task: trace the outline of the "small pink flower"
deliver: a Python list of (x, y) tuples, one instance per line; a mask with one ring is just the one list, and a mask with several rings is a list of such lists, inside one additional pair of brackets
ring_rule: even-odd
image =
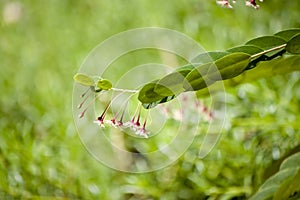
[(130, 121), (126, 122), (122, 125), (126, 128), (130, 128), (131, 130), (134, 126), (135, 128), (135, 122), (133, 121)]
[(117, 126), (115, 119), (110, 119), (112, 120), (105, 120), (105, 124), (107, 124), (111, 126), (112, 127), (116, 128)]
[(253, 8), (258, 9), (259, 8), (259, 4), (258, 6), (255, 0), (250, 0), (246, 2), (246, 6), (252, 6)]
[(136, 134), (145, 137), (143, 138), (148, 138), (149, 136), (148, 137), (149, 133), (145, 128), (146, 127), (141, 127), (143, 128), (139, 128), (136, 132)]
[(104, 124), (104, 119), (108, 110), (110, 106), (111, 102), (109, 102), (109, 103), (106, 107), (101, 115), (101, 116), (98, 117), (97, 120), (96, 120), (93, 122), (104, 128), (105, 127)]
[(93, 122), (103, 128), (105, 128), (104, 122), (102, 118), (98, 117), (97, 120), (96, 120)]
[(137, 130), (136, 134), (141, 136), (145, 136), (143, 137), (148, 138), (149, 133), (150, 134), (146, 129), (146, 125), (148, 116), (148, 112), (147, 111), (147, 115), (144, 122), (142, 127)]
[(218, 0), (217, 3), (218, 4), (222, 6), (223, 7), (229, 8), (233, 8), (229, 2), (229, 0)]

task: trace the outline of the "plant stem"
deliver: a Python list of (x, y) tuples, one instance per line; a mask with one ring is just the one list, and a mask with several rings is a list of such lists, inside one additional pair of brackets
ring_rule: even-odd
[(285, 47), (286, 47), (287, 44), (284, 44), (279, 46), (266, 50), (265, 50), (259, 53), (255, 54), (250, 57), (252, 59), (256, 57), (260, 56), (273, 51), (281, 49)]
[(111, 90), (116, 91), (122, 92), (135, 93), (140, 92), (137, 90), (133, 90), (125, 89), (115, 88), (111, 88)]

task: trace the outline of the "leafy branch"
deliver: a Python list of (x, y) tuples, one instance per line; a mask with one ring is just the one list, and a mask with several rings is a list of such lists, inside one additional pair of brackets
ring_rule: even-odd
[[(198, 97), (209, 94), (220, 89), (214, 84), (220, 80), (226, 85), (233, 85), (260, 77), (266, 77), (275, 72), (279, 74), (287, 73), (291, 71), (300, 70), (300, 29), (291, 29), (276, 33), (275, 35), (258, 37), (251, 40), (240, 46), (234, 47), (222, 52), (218, 51), (202, 53), (197, 56), (187, 65), (179, 67), (173, 72), (161, 78), (146, 84), (139, 90), (135, 90), (114, 88), (112, 83), (108, 80), (97, 76), (90, 76), (85, 74), (79, 73), (74, 76), (74, 80), (80, 84), (89, 88), (80, 97), (85, 97), (78, 106), (79, 110), (91, 95), (111, 90), (111, 91), (131, 93), (130, 98), (138, 92), (138, 100), (142, 103), (137, 106), (136, 111), (131, 120), (124, 119), (124, 115), (126, 106), (120, 111), (115, 114), (111, 120), (104, 120), (111, 106), (113, 99), (109, 102), (102, 113), (94, 122), (104, 128), (104, 124), (108, 124), (114, 127), (127, 128), (133, 130), (136, 134), (148, 138), (149, 132), (146, 128), (148, 112), (141, 124), (141, 105), (147, 109), (152, 108), (159, 104), (170, 101), (182, 93), (191, 91), (196, 92)], [(97, 94), (93, 99), (79, 115), (80, 118), (84, 117), (85, 113), (90, 105), (97, 98)]]
[[(197, 91), (206, 90), (207, 92), (208, 87), (212, 87), (215, 82), (220, 81), (228, 81), (242, 75), (248, 71), (255, 74), (254, 68), (258, 68), (261, 70), (273, 70), (282, 73), (286, 73), (293, 71), (300, 70), (300, 29), (290, 29), (279, 32), (274, 35), (255, 38), (247, 42), (243, 45), (232, 48), (222, 52), (219, 51), (203, 53), (199, 55), (191, 61), (191, 64), (180, 67), (173, 72), (160, 79), (151, 82), (143, 86), (139, 92), (138, 99), (146, 109), (152, 108), (158, 104), (170, 101), (183, 92), (192, 91)], [(263, 74), (262, 77), (266, 77), (270, 74)]]

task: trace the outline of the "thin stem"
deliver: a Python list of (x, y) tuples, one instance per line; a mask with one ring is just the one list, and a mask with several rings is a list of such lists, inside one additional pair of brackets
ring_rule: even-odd
[(111, 100), (104, 110), (100, 117), (98, 117), (98, 120), (103, 121), (109, 108), (111, 105), (112, 101)]
[(125, 110), (127, 106), (126, 106), (123, 111), (120, 119), (118, 122), (119, 125), (123, 125), (123, 119), (125, 111)]
[[(90, 106), (94, 101), (95, 103), (95, 101), (99, 94), (97, 94), (97, 96), (96, 94), (92, 100), (91, 100), (83, 111), (79, 116), (79, 118), (82, 118), (84, 115), (86, 111)], [(78, 106), (78, 108), (81, 108), (83, 106), (81, 104), (83, 104), (91, 95), (92, 94), (94, 93), (92, 93), (88, 95), (84, 101), (80, 104)]]
[(89, 88), (80, 96), (83, 97), (90, 91), (90, 88)]
[(136, 93), (140, 91), (138, 90), (131, 90), (127, 89), (115, 88), (111, 88), (111, 90), (121, 92), (134, 93)]
[[(82, 102), (76, 107), (79, 109), (80, 109), (87, 100), (93, 93), (90, 93), (90, 94), (86, 96)], [(85, 95), (81, 96), (84, 97), (84, 96)], [(86, 95), (86, 92), (85, 93)]]
[(250, 57), (252, 59), (256, 57), (260, 56), (273, 51), (281, 49), (285, 47), (286, 47), (287, 44), (284, 44), (279, 46), (266, 50), (265, 50), (259, 53), (255, 54)]
[(138, 115), (137, 119), (135, 123), (137, 126), (140, 126), (140, 122), (138, 121), (140, 121), (141, 111), (141, 104), (139, 104), (139, 108)]
[(147, 121), (148, 116), (149, 114), (149, 110), (147, 110), (147, 111), (144, 123), (143, 124), (143, 129), (145, 129)]

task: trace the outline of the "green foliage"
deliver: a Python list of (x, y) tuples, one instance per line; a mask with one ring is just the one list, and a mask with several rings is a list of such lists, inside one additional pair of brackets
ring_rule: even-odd
[[(198, 64), (189, 65), (189, 67), (180, 68), (174, 72), (164, 77), (159, 80), (145, 86), (140, 90), (138, 99), (142, 102), (145, 108), (151, 108), (158, 104), (166, 102), (166, 97), (168, 101), (174, 99), (167, 97), (174, 95), (178, 95), (183, 92), (190, 91), (196, 91), (204, 89), (218, 81), (222, 81), (235, 78), (247, 70), (262, 66), (267, 69), (271, 67), (274, 71), (276, 66), (281, 66), (280, 73), (286, 73), (294, 70), (298, 70), (299, 66), (297, 61), (292, 62), (289, 60), (293, 59), (297, 60), (299, 57), (295, 55), (291, 58), (293, 54), (299, 54), (300, 34), (300, 29), (290, 29), (279, 32), (272, 36), (264, 36), (252, 39), (244, 45), (228, 49), (226, 52), (210, 52), (201, 54), (194, 59), (193, 62)], [(287, 51), (289, 55), (285, 55)], [(147, 105), (152, 103), (152, 106)], [(270, 74), (264, 74), (267, 76)]]
[(112, 88), (112, 84), (109, 80), (105, 79), (102, 79), (97, 82), (97, 87), (102, 90), (110, 90)]
[(241, 52), (246, 53), (251, 55), (259, 53), (263, 51), (263, 49), (258, 47), (259, 46), (249, 45), (242, 45), (244, 46), (240, 46), (234, 47), (232, 48), (227, 50), (227, 52), (233, 53), (236, 52)]
[(275, 34), (275, 35), (280, 37), (284, 39), (286, 41), (288, 41), (292, 39), (292, 38), (300, 33), (299, 29), (295, 28), (294, 29), (290, 29), (281, 31)]
[(292, 54), (300, 54), (300, 34), (297, 35), (290, 40), (288, 42), (286, 48), (287, 51)]
[(74, 75), (73, 79), (80, 84), (84, 86), (89, 86), (92, 91), (97, 93), (103, 90), (109, 90), (112, 88), (112, 84), (109, 80), (105, 79), (100, 79), (102, 78), (96, 77), (94, 78), (88, 75), (82, 73), (78, 73)]
[(280, 169), (276, 174), (271, 177), (261, 186), (256, 194), (249, 199), (251, 200), (261, 200), (272, 199), (276, 200), (285, 199), (293, 199), (294, 196), (298, 196), (300, 192), (300, 153), (297, 153), (289, 157), (281, 164)]
[(279, 37), (275, 36), (263, 36), (261, 37), (255, 38), (245, 43), (247, 45), (252, 45), (260, 48), (264, 50), (268, 50), (274, 47), (276, 47), (285, 44), (286, 42), (285, 40)]
[(94, 85), (94, 81), (93, 78), (85, 74), (79, 73), (78, 73), (73, 76), (75, 77), (73, 77), (75, 81), (85, 86), (92, 86)]

